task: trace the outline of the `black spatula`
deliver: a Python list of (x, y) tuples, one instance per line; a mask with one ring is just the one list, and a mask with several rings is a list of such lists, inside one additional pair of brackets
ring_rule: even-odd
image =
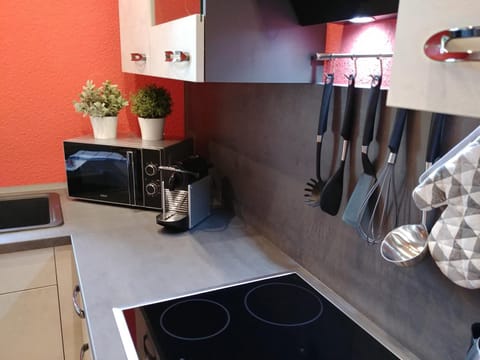
[(341, 133), (343, 140), (340, 164), (338, 169), (328, 180), (323, 189), (320, 204), (322, 210), (331, 215), (337, 215), (341, 203), (343, 191), (344, 168), (351, 138), (351, 132), (353, 124), (354, 114), (355, 90), (355, 78), (353, 74), (348, 76), (348, 84), (346, 101), (343, 121)]

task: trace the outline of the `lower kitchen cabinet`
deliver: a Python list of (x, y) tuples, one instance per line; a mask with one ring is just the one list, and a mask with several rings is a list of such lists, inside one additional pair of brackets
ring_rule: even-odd
[(0, 333), (0, 359), (27, 359), (50, 360), (63, 360), (62, 338), (56, 285), (41, 288), (15, 292), (0, 296), (0, 316), (1, 320)]
[(52, 285), (56, 285), (55, 261), (53, 248), (45, 248), (41, 249), (13, 252), (12, 253), (0, 254), (0, 294), (10, 293), (17, 291), (30, 289)]
[(1, 290), (0, 299), (0, 359), (22, 359), (59, 360), (63, 359), (62, 335), (61, 331), (58, 296), (55, 275), (55, 267), (53, 249), (40, 249), (31, 251), (25, 251), (0, 255)]
[[(77, 316), (72, 303), (73, 290), (78, 283), (78, 279), (71, 245), (15, 252), (0, 255), (0, 359), (70, 360), (79, 360), (82, 346), (88, 342), (88, 338), (85, 320)], [(90, 351), (86, 351), (83, 360), (90, 360)]]
[[(79, 359), (79, 355), (84, 344), (88, 344), (88, 333), (86, 327), (86, 320), (79, 317), (75, 311), (72, 302), (73, 289), (79, 284), (71, 245), (62, 246), (55, 247), (55, 255), (57, 275), (59, 303), (62, 322), (61, 323), (62, 329), (65, 360)], [(88, 349), (84, 354), (83, 360), (91, 359), (90, 351)], [(77, 301), (81, 304), (81, 296), (77, 296)]]

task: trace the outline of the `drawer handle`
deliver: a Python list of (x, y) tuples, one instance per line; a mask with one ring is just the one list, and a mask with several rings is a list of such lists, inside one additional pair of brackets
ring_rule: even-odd
[(156, 356), (151, 353), (151, 352), (148, 348), (147, 343), (149, 340), (150, 339), (148, 335), (146, 333), (143, 338), (143, 348), (145, 355), (145, 360), (157, 360)]
[(436, 61), (448, 62), (469, 61), (480, 61), (480, 51), (475, 51), (468, 49), (464, 51), (450, 51), (446, 48), (449, 41), (457, 39), (463, 39), (480, 37), (480, 26), (469, 26), (462, 28), (453, 28), (441, 31), (434, 34), (429, 38), (427, 40), (424, 45), (424, 53), (429, 58)]
[(186, 62), (190, 60), (190, 56), (189, 53), (181, 51), (165, 51), (165, 61), (168, 62)]
[(85, 314), (84, 310), (80, 307), (77, 300), (80, 293), (81, 292), (80, 287), (79, 285), (76, 285), (73, 292), (72, 300), (74, 309), (77, 315), (81, 318), (85, 318)]
[(131, 61), (136, 62), (145, 62), (146, 60), (147, 59), (145, 54), (137, 53), (131, 53)]
[(86, 352), (87, 351), (89, 350), (89, 346), (88, 343), (86, 343), (82, 345), (80, 351), (80, 355), (79, 359), (82, 360), (83, 360)]

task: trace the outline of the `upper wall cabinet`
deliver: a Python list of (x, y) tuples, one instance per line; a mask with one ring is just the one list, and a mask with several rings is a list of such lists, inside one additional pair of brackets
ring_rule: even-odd
[(471, 60), (479, 60), (480, 42), (480, 30), (470, 25), (480, 25), (480, 2), (476, 0), (400, 0), (390, 87), (387, 99), (387, 105), (443, 113), (475, 117), (480, 117), (480, 93), (478, 89), (480, 82), (480, 62)]
[[(156, 16), (155, 0), (119, 0), (119, 9), (122, 71), (131, 73), (195, 81), (199, 81), (203, 76), (203, 43), (204, 27), (202, 21), (202, 17), (199, 13), (169, 21), (164, 21), (167, 17)], [(188, 56), (188, 59), (182, 58), (182, 54), (175, 54), (175, 51), (181, 51)]]
[[(122, 68), (124, 72), (196, 82), (255, 82), (278, 83), (308, 83), (314, 79), (316, 68), (311, 65), (310, 57), (316, 52), (324, 50), (325, 38), (325, 25), (300, 26), (289, 0), (244, 0), (240, 1), (210, 0), (119, 0), (119, 6)], [(172, 10), (168, 3), (190, 3), (186, 11), (178, 13)]]

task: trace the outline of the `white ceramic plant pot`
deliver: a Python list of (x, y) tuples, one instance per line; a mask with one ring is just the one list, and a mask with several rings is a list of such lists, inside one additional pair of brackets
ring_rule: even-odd
[(141, 132), (141, 136), (143, 140), (163, 140), (163, 135), (165, 118), (146, 118), (138, 117), (139, 124)]
[(93, 130), (94, 138), (99, 139), (112, 139), (116, 138), (117, 132), (118, 117), (116, 116), (98, 117), (90, 116), (90, 119)]

